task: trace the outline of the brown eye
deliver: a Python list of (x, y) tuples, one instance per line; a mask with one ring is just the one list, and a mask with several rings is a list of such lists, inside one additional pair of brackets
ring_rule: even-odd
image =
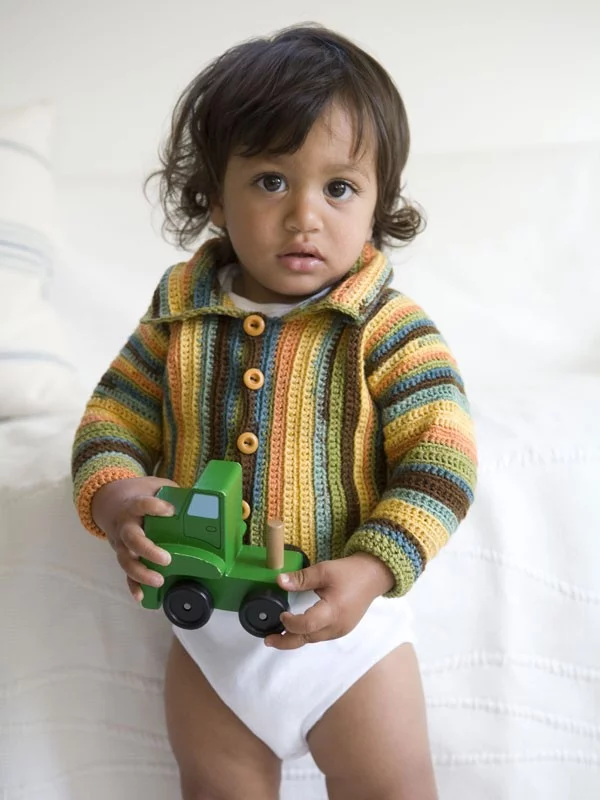
[(256, 181), (257, 185), (264, 189), (268, 192), (273, 193), (280, 192), (285, 186), (285, 181), (281, 176), (274, 174), (269, 174), (263, 176)]
[(346, 181), (336, 180), (327, 184), (326, 194), (335, 199), (348, 199), (353, 192), (353, 188)]

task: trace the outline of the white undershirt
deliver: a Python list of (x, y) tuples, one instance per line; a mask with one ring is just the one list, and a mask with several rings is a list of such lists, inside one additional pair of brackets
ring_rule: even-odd
[[(305, 302), (307, 298), (293, 303), (259, 303), (250, 300), (233, 292), (232, 287), (234, 279), (239, 273), (241, 268), (238, 263), (232, 263), (218, 270), (217, 278), (223, 291), (227, 293), (236, 307), (243, 310), (251, 312), (259, 312), (263, 314), (267, 317), (281, 317), (303, 302)], [(332, 287), (328, 287), (313, 295), (308, 299), (312, 300), (323, 296), (329, 292)]]

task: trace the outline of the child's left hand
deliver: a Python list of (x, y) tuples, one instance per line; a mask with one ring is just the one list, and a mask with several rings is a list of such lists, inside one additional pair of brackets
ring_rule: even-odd
[(325, 561), (296, 572), (278, 575), (278, 583), (284, 590), (296, 592), (312, 590), (320, 597), (319, 601), (302, 614), (296, 615), (285, 611), (280, 617), (286, 631), (282, 634), (274, 634), (265, 638), (265, 645), (282, 650), (296, 649), (308, 643), (314, 643), (342, 637), (351, 631), (360, 621), (375, 598), (390, 590), (394, 584), (394, 578), (388, 567), (376, 557), (366, 553), (356, 553), (350, 556), (332, 561)]

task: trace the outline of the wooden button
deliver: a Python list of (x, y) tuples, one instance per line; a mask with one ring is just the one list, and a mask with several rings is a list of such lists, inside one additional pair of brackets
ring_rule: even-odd
[(248, 503), (244, 500), (242, 502), (242, 519), (245, 520), (248, 518), (251, 512), (251, 509)]
[(240, 451), (245, 454), (252, 454), (258, 449), (258, 439), (255, 434), (249, 432), (245, 432), (238, 437), (237, 442), (237, 446)]
[(246, 387), (252, 390), (258, 390), (263, 386), (264, 382), (264, 375), (260, 370), (255, 368), (251, 368), (246, 371), (243, 376), (243, 381)]
[(262, 334), (265, 328), (265, 323), (263, 318), (255, 314), (251, 314), (244, 319), (243, 328), (246, 333), (251, 336), (258, 336)]

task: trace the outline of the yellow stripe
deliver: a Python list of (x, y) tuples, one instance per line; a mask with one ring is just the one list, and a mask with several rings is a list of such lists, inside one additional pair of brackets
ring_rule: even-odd
[(161, 426), (154, 424), (148, 420), (139, 416), (122, 404), (107, 398), (94, 397), (90, 402), (88, 406), (88, 412), (93, 412), (93, 408), (100, 408), (104, 411), (113, 415), (111, 422), (113, 421), (122, 428), (123, 426), (128, 427), (131, 431), (140, 441), (144, 445), (155, 450), (159, 450), (161, 439)]
[(434, 516), (423, 509), (415, 506), (405, 501), (394, 498), (393, 499), (383, 500), (377, 505), (374, 515), (391, 519), (400, 525), (414, 537), (422, 547), (428, 562), (450, 538), (448, 532), (442, 523)]

